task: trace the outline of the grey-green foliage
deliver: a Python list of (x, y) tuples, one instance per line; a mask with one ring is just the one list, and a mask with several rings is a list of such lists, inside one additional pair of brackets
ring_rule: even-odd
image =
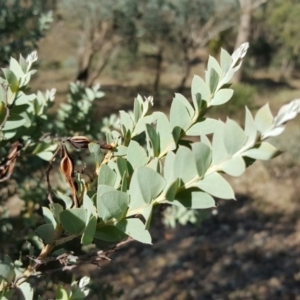
[(92, 114), (95, 108), (95, 104), (94, 100), (102, 98), (105, 94), (99, 90), (100, 86), (96, 85), (90, 88), (85, 86), (80, 81), (75, 83), (70, 83), (70, 90), (67, 103), (62, 103), (59, 108), (57, 112), (57, 119), (56, 123), (57, 127), (57, 132), (60, 136), (69, 135), (81, 134), (90, 135), (95, 137), (99, 132), (99, 128), (101, 123), (96, 121), (92, 118)]
[(54, 100), (55, 90), (50, 90), (45, 93), (39, 92), (35, 93), (28, 93), (27, 85), (36, 70), (31, 69), (32, 65), (37, 59), (37, 52), (33, 52), (25, 59), (20, 55), (19, 61), (13, 58), (10, 59), (9, 68), (3, 68), (4, 77), (0, 79), (0, 103), (1, 107), (0, 111), (0, 142), (5, 143), (9, 140), (13, 141), (21, 138), (26, 142), (35, 136), (37, 124), (39, 126), (47, 120), (46, 111)]
[(30, 3), (26, 3), (21, 0), (0, 0), (0, 61), (1, 65), (9, 63), (10, 56), (16, 57), (21, 51), (25, 54), (28, 54), (34, 50), (37, 46), (38, 41), (49, 28), (53, 20), (52, 12), (44, 8), (42, 1), (36, 0), (30, 1)]
[[(88, 184), (79, 173), (75, 177), (79, 207), (74, 207), (70, 198), (52, 187), (55, 196), (61, 199), (41, 208), (46, 222), (34, 231), (43, 243), (42, 255), (39, 259), (46, 258), (55, 247), (78, 237), (82, 245), (95, 244), (100, 250), (129, 238), (151, 245), (152, 241), (149, 230), (153, 209), (156, 205), (167, 204), (177, 206), (182, 216), (191, 215), (184, 209), (209, 209), (215, 207), (215, 197), (223, 199), (234, 199), (235, 195), (231, 186), (222, 175), (241, 176), (247, 167), (257, 160), (268, 160), (280, 154), (279, 150), (266, 141), (267, 138), (281, 134), (287, 122), (295, 117), (300, 111), (300, 98), (283, 106), (274, 118), (268, 105), (264, 106), (253, 116), (247, 107), (244, 128), (229, 118), (225, 122), (204, 116), (211, 107), (229, 102), (233, 94), (230, 84), (231, 79), (240, 66), (249, 46), (246, 42), (231, 55), (222, 49), (219, 62), (210, 56), (204, 79), (198, 76), (193, 77), (191, 92), (191, 104), (182, 94), (176, 94), (171, 105), (169, 118), (162, 112), (148, 112), (153, 102), (153, 97), (143, 98), (139, 96), (135, 99), (132, 112), (121, 111), (118, 123), (114, 117), (102, 124), (106, 134), (107, 152), (103, 153), (98, 143), (90, 142), (88, 146), (95, 159), (95, 172)], [(53, 93), (29, 96), (25, 94), (25, 85), (31, 76), (30, 69), (32, 62), (37, 58), (35, 53), (25, 60), (21, 57), (19, 63), (12, 59), (10, 65), (10, 69), (4, 70), (5, 78), (1, 82), (2, 97), (0, 114), (2, 142), (7, 143), (16, 136), (23, 136), (33, 126), (38, 132), (41, 128), (35, 125), (38, 118), (45, 119), (45, 110), (53, 98)], [(1, 269), (3, 290), (7, 291), (14, 284), (30, 287), (16, 272), (16, 265), (7, 257)], [(56, 146), (51, 145), (51, 149), (43, 143), (36, 141), (37, 154), (46, 153), (43, 158), (48, 159)], [(69, 256), (64, 265), (71, 266), (77, 263), (78, 256)], [(86, 97), (97, 96), (98, 90), (84, 90)], [(21, 105), (25, 106), (6, 118), (6, 113)], [(35, 274), (35, 268), (29, 268), (26, 273)], [(206, 135), (212, 135), (211, 140)], [(193, 141), (188, 139), (193, 136)]]
[[(147, 113), (152, 98), (143, 99), (139, 96), (135, 99), (133, 113), (121, 111), (119, 130), (113, 130), (107, 134), (107, 142), (116, 146), (97, 169), (98, 185), (83, 196), (82, 208), (71, 208), (60, 213), (60, 223), (69, 234), (94, 236), (96, 239), (108, 242), (121, 240), (128, 236), (145, 243), (151, 243), (151, 237), (148, 231), (154, 206), (165, 203), (195, 209), (207, 209), (215, 206), (214, 197), (225, 199), (235, 199), (234, 190), (221, 174), (226, 173), (233, 176), (240, 176), (255, 159), (267, 160), (276, 156), (281, 152), (264, 140), (268, 137), (280, 134), (286, 122), (294, 117), (299, 111), (299, 99), (281, 109), (277, 117), (273, 117), (268, 106), (261, 108), (254, 117), (247, 108), (244, 129), (229, 118), (225, 123), (219, 120), (205, 118), (205, 114), (211, 106), (224, 104), (232, 98), (233, 92), (228, 85), (234, 73), (239, 68), (249, 45), (244, 44), (230, 56), (225, 50), (221, 51), (220, 65), (213, 57), (209, 58), (205, 79), (195, 76), (192, 83), (192, 105), (181, 95), (176, 93), (171, 106), (169, 119), (162, 112)], [(201, 141), (192, 143), (185, 139), (189, 136), (199, 136)], [(72, 228), (67, 223), (71, 215), (78, 221)], [(145, 220), (144, 224), (136, 215), (142, 215)], [(213, 134), (212, 141), (207, 138), (207, 134)], [(138, 140), (144, 134), (145, 139)]]

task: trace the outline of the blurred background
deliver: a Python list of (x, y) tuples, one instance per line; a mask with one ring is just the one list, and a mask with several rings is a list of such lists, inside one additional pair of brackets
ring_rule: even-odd
[[(55, 113), (58, 104), (66, 101), (70, 82), (80, 80), (88, 86), (100, 83), (105, 96), (97, 102), (93, 114), (94, 119), (101, 119), (119, 111), (132, 109), (135, 95), (154, 96), (154, 109), (168, 112), (174, 92), (180, 92), (190, 99), (190, 86), (194, 73), (203, 77), (209, 55), (218, 57), (221, 47), (231, 53), (244, 42), (250, 41), (250, 48), (241, 70), (234, 79), (234, 98), (219, 109), (213, 109), (210, 114), (224, 119), (227, 115), (242, 123), (245, 104), (254, 112), (267, 101), (275, 115), (280, 106), (300, 96), (300, 0), (86, 0), (25, 0), (21, 1), (0, 0), (0, 61), (4, 67), (10, 56), (18, 57), (20, 52), (25, 55), (38, 48), (39, 60), (39, 70), (32, 83), (32, 90), (57, 88), (56, 104), (51, 111)], [(299, 117), (288, 125), (284, 134), (272, 141), (285, 153), (268, 163), (257, 162), (240, 178), (229, 178), (237, 194), (237, 201), (218, 201), (219, 207), (211, 214), (198, 214), (193, 225), (178, 215), (176, 226), (168, 221), (167, 210), (158, 211), (152, 223), (153, 247), (134, 243), (115, 254), (112, 261), (100, 269), (88, 265), (77, 271), (76, 276), (88, 274), (93, 278), (95, 292), (91, 294), (90, 299), (197, 299), (205, 300), (238, 299), (300, 299), (300, 177), (300, 122)], [(53, 289), (52, 279), (39, 281), (39, 288), (47, 298), (47, 290)], [(20, 213), (12, 203), (9, 215), (16, 216)], [(67, 282), (69, 274), (63, 274), (59, 279)]]

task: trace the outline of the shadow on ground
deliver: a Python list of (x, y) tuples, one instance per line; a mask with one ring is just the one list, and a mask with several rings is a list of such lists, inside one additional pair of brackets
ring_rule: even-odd
[[(217, 215), (203, 222), (202, 227), (186, 226), (171, 230), (163, 227), (158, 216), (153, 222), (153, 247), (134, 243), (115, 254), (111, 263), (99, 270), (94, 270), (92, 278), (100, 284), (111, 283), (117, 291), (123, 289), (123, 295), (119, 299), (185, 299), (214, 300), (236, 299), (286, 300), (299, 299), (300, 291), (300, 251), (297, 224), (299, 209), (287, 218), (284, 214), (278, 213), (272, 215), (261, 212), (255, 208), (252, 199), (240, 195), (237, 202), (233, 201), (222, 201)], [(100, 299), (91, 295), (89, 299)]]

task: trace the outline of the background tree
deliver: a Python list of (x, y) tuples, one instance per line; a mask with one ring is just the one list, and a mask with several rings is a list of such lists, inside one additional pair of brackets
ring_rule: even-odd
[(115, 1), (112, 2), (103, 0), (80, 1), (72, 0), (64, 0), (59, 3), (59, 8), (63, 17), (70, 21), (72, 24), (80, 29), (79, 48), (78, 70), (76, 79), (84, 82), (88, 85), (92, 85), (97, 77), (99, 76), (107, 65), (111, 57), (119, 51), (124, 44), (129, 45), (133, 50), (136, 45), (136, 29), (134, 21), (138, 16), (137, 5), (137, 0)]
[[(267, 2), (267, 0), (239, 0), (240, 8), (240, 19), (238, 27), (238, 31), (235, 45), (235, 49), (237, 49), (241, 43), (243, 43), (250, 40), (251, 28), (251, 21), (253, 13), (259, 6)], [(235, 82), (240, 82), (242, 78), (243, 66), (238, 72), (236, 77), (235, 78)]]
[(9, 62), (10, 56), (17, 56), (21, 51), (25, 54), (28, 54), (36, 48), (38, 40), (40, 39), (49, 28), (50, 25), (53, 20), (51, 10), (55, 8), (55, 1), (44, 1), (32, 0), (28, 1), (18, 0), (0, 0), (0, 41), (1, 39), (0, 48), (0, 60), (1, 64)]
[(267, 40), (272, 46), (273, 60), (274, 64), (280, 65), (280, 70), (278, 79), (284, 79), (289, 78), (296, 65), (297, 67), (300, 63), (299, 59), (300, 47), (300, 35), (298, 25), (298, 18), (300, 11), (300, 5), (299, 1), (287, 0), (289, 1), (281, 1), (278, 0), (274, 1), (269, 1), (266, 9), (266, 13), (269, 17), (266, 23), (269, 29), (270, 34), (266, 36)]

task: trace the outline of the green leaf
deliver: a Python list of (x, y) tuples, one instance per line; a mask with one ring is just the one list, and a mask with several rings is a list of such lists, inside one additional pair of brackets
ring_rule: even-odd
[(123, 158), (118, 158), (116, 162), (117, 164), (118, 171), (121, 177), (123, 178), (124, 174), (127, 173), (128, 169), (127, 160)]
[(74, 209), (69, 209), (65, 210), (60, 213), (60, 220), (63, 227), (66, 231), (72, 234), (78, 235), (82, 233), (85, 228), (85, 225), (88, 217), (87, 210), (83, 208), (72, 208)]
[(222, 71), (223, 69), (224, 74), (226, 74), (230, 68), (232, 63), (232, 59), (230, 55), (227, 51), (222, 48), (221, 49), (220, 60)]
[(243, 174), (246, 168), (246, 165), (244, 159), (239, 155), (235, 155), (237, 156), (234, 156), (225, 162), (222, 166), (222, 170), (226, 173), (232, 176), (239, 176)]
[(191, 188), (178, 193), (175, 198), (175, 199), (172, 203), (172, 204), (177, 205), (182, 205), (185, 207), (195, 209), (205, 209), (215, 207), (215, 200), (209, 195), (208, 194), (198, 190), (199, 189)]
[(175, 98), (181, 102), (185, 107), (189, 113), (191, 119), (194, 115), (194, 110), (192, 106), (189, 102), (183, 95), (179, 93), (175, 93)]
[(166, 200), (171, 201), (173, 201), (174, 200), (179, 188), (181, 184), (181, 180), (178, 178), (170, 184), (167, 189), (165, 193), (165, 196)]
[(133, 140), (131, 140), (127, 150), (127, 159), (128, 161), (131, 165), (134, 171), (137, 167), (143, 166), (147, 163), (149, 159), (147, 156), (146, 152), (140, 145), (140, 144)]
[(19, 59), (19, 64), (24, 74), (25, 73), (27, 72), (27, 62), (25, 58), (20, 54)]
[(186, 135), (191, 136), (199, 136), (205, 134), (205, 135), (213, 133), (215, 131), (215, 127), (218, 125), (218, 121), (214, 119), (208, 118), (206, 118), (198, 122), (191, 127), (187, 130)]
[(49, 208), (45, 207), (42, 207), (43, 214), (45, 222), (48, 224), (52, 224), (54, 229), (55, 227), (56, 229), (57, 223), (54, 216), (52, 212)]
[(16, 276), (14, 266), (12, 263), (8, 263), (2, 262), (0, 264), (0, 283), (2, 278), (9, 283), (11, 283), (15, 277)]
[(139, 98), (135, 98), (134, 104), (134, 108), (133, 112), (134, 116), (134, 121), (136, 124), (141, 117), (142, 115), (142, 103), (140, 103)]
[(52, 190), (56, 196), (64, 202), (66, 206), (66, 208), (71, 208), (71, 207), (73, 204), (73, 200), (68, 196), (64, 194), (57, 190)]
[(160, 142), (159, 137), (152, 125), (148, 124), (146, 124), (147, 135), (151, 144), (153, 153), (154, 158), (155, 157), (159, 156), (160, 150)]
[(201, 142), (208, 146), (208, 147), (212, 148), (212, 145), (210, 141), (206, 135), (202, 135), (202, 133), (200, 137)]
[(218, 123), (216, 127), (215, 126), (215, 131), (213, 135), (212, 144), (212, 158), (213, 164), (218, 164), (226, 160), (227, 156), (228, 156), (227, 151), (224, 144), (224, 124), (222, 121), (218, 121)]
[(136, 218), (129, 218), (131, 219), (126, 219), (121, 221), (116, 224), (116, 227), (123, 232), (134, 239), (142, 243), (151, 244), (151, 237), (149, 231), (145, 229), (145, 225), (142, 222), (142, 221)]
[(27, 95), (22, 92), (23, 91), (18, 91), (17, 96), (16, 94), (16, 99), (14, 104), (18, 106), (23, 105), (27, 105), (27, 107), (30, 103), (31, 102), (35, 99), (36, 99), (36, 95), (35, 94), (31, 94)]
[(217, 88), (219, 88), (230, 82), (235, 72), (235, 70), (233, 69), (229, 69), (227, 73), (225, 75), (220, 81), (219, 83), (219, 87)]
[(11, 113), (2, 130), (5, 131), (6, 131), (18, 128), (22, 126), (26, 123), (26, 121), (22, 116), (17, 114), (13, 114)]
[(193, 154), (191, 150), (188, 148), (183, 146), (179, 146), (178, 150), (177, 150), (174, 162), (174, 166), (173, 168), (175, 176), (183, 180), (184, 183), (186, 183), (198, 176), (195, 159)]
[(198, 107), (198, 103), (196, 95), (199, 93), (201, 96), (201, 98), (207, 101), (210, 99), (210, 91), (208, 85), (204, 82), (202, 78), (196, 75), (193, 78), (192, 82), (191, 91), (193, 102), (196, 109)]
[(172, 128), (178, 127), (185, 131), (186, 130), (190, 127), (192, 121), (187, 108), (179, 99), (175, 97), (172, 102), (170, 112), (170, 121)]
[(175, 153), (171, 151), (169, 152), (168, 152), (165, 158), (164, 165), (164, 178), (166, 179), (167, 183), (169, 183), (173, 182), (176, 178), (174, 171), (174, 169)]
[[(97, 217), (98, 215), (92, 199), (85, 193), (84, 192), (83, 201), (82, 207), (86, 209), (88, 214), (88, 215), (92, 215)], [(99, 187), (98, 186), (97, 197), (99, 192)]]
[(151, 218), (152, 218), (153, 204), (151, 203), (150, 205), (146, 207), (140, 212), (143, 217), (144, 217), (145, 221), (145, 229), (149, 230), (148, 229), (150, 228)]
[(156, 129), (159, 139), (159, 153), (165, 153), (174, 150), (176, 147), (172, 132), (172, 128), (170, 123), (166, 115), (162, 113), (158, 113), (160, 114), (157, 114), (157, 120)]
[(151, 124), (155, 122), (156, 121), (158, 112), (155, 112), (150, 115), (146, 116), (145, 116), (139, 119), (131, 135), (131, 137), (136, 136), (141, 133), (144, 132), (146, 127), (144, 126), (147, 124)]
[(211, 68), (209, 76), (209, 85), (211, 94), (214, 94), (218, 85), (219, 81), (219, 76), (217, 72), (214, 68)]
[(200, 177), (204, 176), (212, 161), (212, 152), (210, 147), (205, 144), (201, 142), (197, 142), (192, 144), (192, 151), (195, 158), (196, 166), (198, 174)]
[(122, 127), (122, 124), (125, 128), (127, 133), (128, 132), (132, 132), (133, 128), (133, 121), (128, 113), (124, 111), (120, 111), (120, 123)]
[(154, 158), (148, 163), (147, 167), (148, 167), (159, 173), (160, 173), (160, 160), (156, 157)]
[(101, 218), (105, 221), (107, 221), (113, 218), (120, 220), (125, 214), (128, 207), (129, 199), (128, 194), (118, 191), (109, 191), (104, 193), (99, 197), (97, 197), (97, 204), (98, 214), (100, 218)]
[(121, 191), (123, 192), (127, 192), (128, 188), (128, 179), (126, 171), (123, 175), (122, 180)]
[(118, 188), (121, 182), (122, 178), (119, 172), (118, 167), (115, 161), (111, 160), (109, 160), (107, 165), (110, 169), (114, 171), (116, 175), (116, 179), (114, 185), (115, 188)]
[(130, 206), (129, 204), (130, 209), (134, 209), (142, 206), (146, 204), (150, 204), (152, 200), (153, 200), (160, 194), (163, 189), (165, 185), (165, 181), (163, 177), (152, 169), (147, 167), (140, 167), (135, 170), (132, 177), (129, 190), (130, 192)]
[(40, 158), (46, 161), (48, 161), (52, 158), (53, 154), (52, 152), (44, 151), (46, 152), (41, 152), (37, 154), (36, 155)]
[(10, 90), (14, 93), (16, 93), (19, 87), (19, 84), (18, 79), (14, 73), (11, 70), (7, 69), (3, 68), (5, 69), (2, 69), (5, 77), (7, 81), (10, 86)]
[(274, 118), (270, 110), (269, 105), (268, 103), (258, 110), (255, 116), (255, 119), (254, 119), (257, 129), (262, 133), (263, 133), (269, 129), (272, 125)]
[(211, 105), (221, 105), (229, 101), (233, 95), (234, 91), (231, 89), (222, 89), (218, 91), (217, 92), (211, 101)]
[(111, 225), (107, 225), (102, 227), (101, 227), (96, 230), (94, 237), (97, 239), (110, 242), (117, 242), (125, 239), (127, 236), (124, 232), (120, 231), (117, 227)]
[(70, 298), (69, 298), (66, 290), (60, 285), (59, 285), (56, 292), (56, 300), (70, 300)]
[(36, 229), (36, 234), (42, 239), (44, 243), (48, 244), (52, 244), (54, 242), (55, 234), (55, 229), (53, 226), (53, 224), (44, 224), (40, 226)]
[[(6, 89), (0, 84), (0, 102), (6, 103), (7, 95)], [(1, 80), (0, 78), (0, 82), (1, 84)]]
[(0, 126), (2, 125), (6, 117), (8, 112), (8, 108), (5, 106), (4, 102), (1, 102), (0, 100)]
[(209, 55), (208, 64), (207, 62), (208, 68), (209, 69), (213, 68), (217, 73), (220, 76), (218, 77), (222, 76), (223, 72), (221, 67), (220, 66), (218, 62), (214, 57)]
[(127, 155), (127, 147), (122, 145), (119, 145), (115, 150), (114, 148), (113, 154), (114, 152), (114, 156), (123, 156)]
[(18, 80), (24, 75), (24, 73), (20, 65), (17, 61), (17, 60), (12, 57), (10, 59), (10, 69), (14, 74)]
[(267, 142), (262, 142), (259, 146), (259, 147), (251, 149), (247, 151), (242, 154), (243, 156), (258, 160), (269, 160), (277, 156), (282, 153), (281, 151), (276, 148), (272, 145)]
[(247, 107), (245, 107), (246, 112), (245, 121), (245, 130), (244, 128), (245, 133), (248, 137), (246, 143), (247, 146), (249, 147), (254, 146), (255, 143), (257, 139), (257, 131), (255, 123), (253, 117), (251, 113)]
[[(58, 203), (51, 203), (50, 206), (51, 211), (58, 225), (59, 223), (60, 225), (60, 218), (59, 220), (60, 213), (64, 210), (62, 206)], [(55, 224), (51, 222), (53, 225)]]
[(1, 136), (2, 140), (8, 140), (15, 136), (17, 132), (18, 131), (6, 131), (1, 133), (3, 133), (3, 136)]
[(96, 229), (97, 222), (97, 218), (94, 216), (92, 216), (89, 221), (85, 229), (81, 239), (81, 243), (84, 245), (88, 245), (92, 243), (93, 241)]
[(213, 196), (223, 199), (235, 199), (234, 191), (230, 185), (221, 175), (216, 172), (214, 172), (204, 177), (203, 180), (200, 180), (197, 185), (200, 189), (207, 193), (208, 193)]
[(228, 154), (232, 155), (237, 152), (244, 146), (247, 139), (246, 135), (240, 126), (234, 121), (228, 118), (226, 124), (225, 122), (224, 131), (224, 144)]
[(105, 185), (114, 186), (116, 179), (117, 175), (108, 165), (104, 164), (102, 165), (101, 165), (98, 178), (98, 185), (102, 184)]
[(102, 161), (104, 157), (103, 152), (102, 154), (101, 147), (96, 143), (92, 142), (88, 144), (89, 151), (94, 155), (95, 162), (96, 164), (100, 164)]
[(19, 287), (18, 285), (18, 289), (20, 289), (24, 297), (24, 299), (28, 300), (32, 300), (33, 299), (34, 291), (31, 285), (27, 282), (23, 282)]

